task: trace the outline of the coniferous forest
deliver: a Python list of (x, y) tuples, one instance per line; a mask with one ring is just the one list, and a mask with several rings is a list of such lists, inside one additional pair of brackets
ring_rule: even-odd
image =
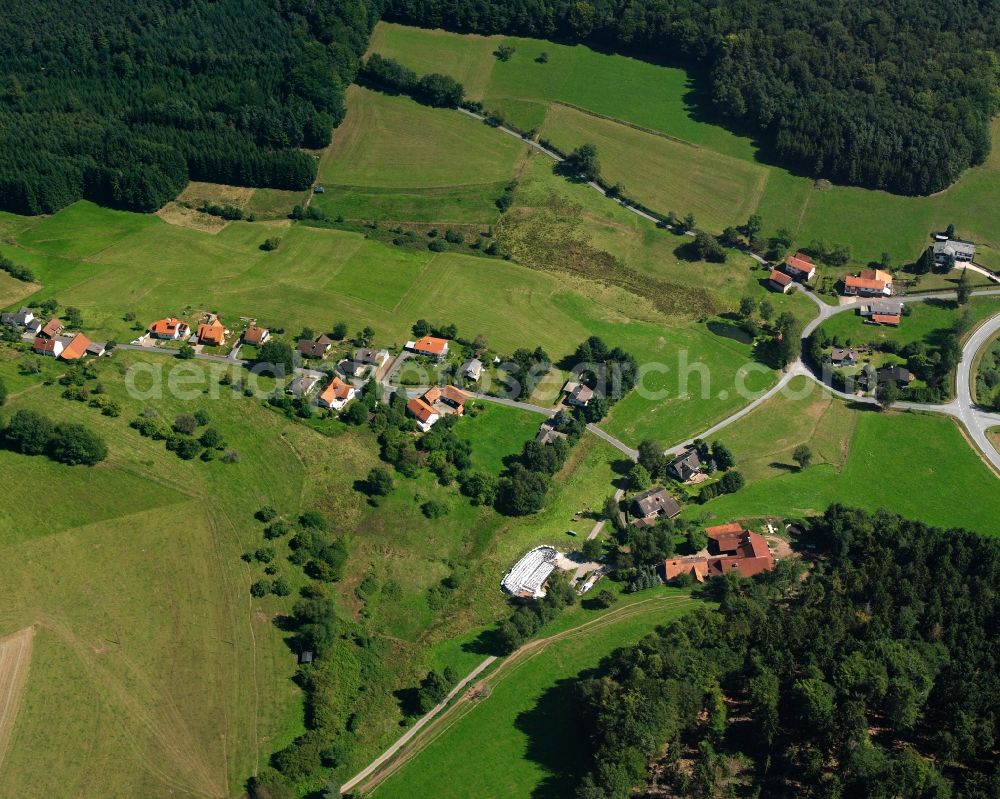
[[(575, 685), (577, 711), (590, 748), (591, 767), (576, 790), (579, 799), (624, 799), (650, 778), (662, 789), (650, 795), (809, 797), (965, 797), (983, 799), (1000, 795), (997, 750), (1000, 715), (1000, 597), (1000, 542), (959, 530), (943, 531), (884, 512), (872, 514), (835, 505), (813, 522), (805, 537), (818, 557), (811, 576), (802, 580), (801, 567), (787, 561), (752, 581), (725, 578), (711, 587), (720, 593), (720, 611), (700, 610), (664, 627), (635, 646), (615, 652)], [(646, 764), (657, 763), (651, 777)]]
[(387, 16), (400, 22), (487, 34), (506, 33), (588, 43), (595, 47), (660, 62), (691, 65), (706, 78), (712, 112), (757, 139), (766, 156), (799, 173), (845, 183), (915, 195), (929, 194), (950, 185), (966, 167), (983, 162), (990, 149), (989, 123), (998, 106), (1000, 7), (998, 0), (911, 0), (905, 3), (856, 0), (834, 3), (794, 0), (516, 0), (388, 0)]
[(344, 89), (354, 78), (357, 60), (381, 11), (380, 0), (101, 0), (81, 6), (65, 0), (7, 3), (0, 18), (0, 208), (27, 214), (50, 213), (80, 198), (129, 210), (152, 211), (177, 195), (189, 179), (288, 189), (305, 189), (315, 177), (315, 160), (298, 148), (325, 147), (332, 129), (342, 118)]

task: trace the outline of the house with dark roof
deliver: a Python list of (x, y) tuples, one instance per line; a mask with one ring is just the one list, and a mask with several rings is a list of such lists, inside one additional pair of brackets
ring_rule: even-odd
[(632, 500), (632, 512), (635, 519), (633, 524), (637, 526), (648, 526), (654, 524), (661, 519), (667, 519), (675, 517), (681, 512), (681, 508), (677, 501), (661, 486), (655, 486), (634, 496)]
[(883, 298), (881, 299), (874, 299), (869, 302), (861, 303), (859, 310), (859, 314), (864, 317), (868, 317), (879, 314), (884, 315), (901, 315), (903, 310), (904, 305), (903, 301), (895, 298)]
[(563, 391), (567, 395), (564, 403), (576, 407), (586, 407), (594, 396), (594, 391), (584, 384), (577, 381), (567, 381), (563, 387)]
[(858, 353), (856, 349), (852, 348), (847, 348), (833, 347), (831, 354), (831, 362), (836, 366), (850, 367), (856, 365), (858, 361)]
[(686, 482), (701, 471), (701, 463), (697, 449), (693, 447), (689, 447), (676, 457), (668, 464), (667, 469), (668, 474), (681, 482)]
[(317, 340), (301, 339), (297, 342), (296, 349), (302, 357), (313, 359), (323, 359), (329, 351), (332, 345), (332, 340), (322, 334)]
[(900, 365), (882, 368), (877, 371), (877, 380), (879, 384), (891, 382), (895, 382), (899, 388), (905, 388), (915, 379), (913, 375), (906, 366)]
[(382, 367), (388, 360), (390, 356), (388, 350), (377, 350), (370, 348), (361, 348), (354, 353), (354, 362), (367, 366), (375, 366), (377, 369)]
[(286, 393), (299, 397), (306, 397), (314, 390), (320, 378), (313, 375), (300, 375), (292, 380), (286, 390)]
[(26, 326), (35, 319), (34, 315), (30, 308), (26, 307), (22, 307), (19, 311), (0, 314), (0, 323), (6, 326), (22, 328)]
[(542, 444), (549, 444), (559, 439), (563, 439), (567, 438), (567, 434), (557, 430), (551, 422), (551, 420), (547, 420), (542, 423), (536, 436), (535, 441)]

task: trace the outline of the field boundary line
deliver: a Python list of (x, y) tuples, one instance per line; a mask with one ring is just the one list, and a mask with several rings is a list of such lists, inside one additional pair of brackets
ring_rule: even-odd
[(599, 113), (565, 101), (553, 100), (548, 105), (562, 106), (593, 117), (625, 126), (635, 130), (702, 151), (712, 152), (725, 158), (729, 158), (733, 156), (727, 156), (684, 139), (650, 128), (615, 117)]
[(28, 680), (35, 628), (33, 624), (0, 639), (0, 766), (1, 768), (13, 737), (22, 695)]

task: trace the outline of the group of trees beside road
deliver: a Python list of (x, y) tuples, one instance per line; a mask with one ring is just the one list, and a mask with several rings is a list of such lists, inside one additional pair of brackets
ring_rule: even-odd
[(821, 557), (806, 580), (794, 561), (782, 561), (774, 571), (748, 581), (731, 574), (712, 584), (720, 601), (719, 611), (699, 610), (657, 630), (635, 646), (619, 650), (576, 681), (574, 703), (590, 765), (576, 792), (577, 799), (625, 799), (647, 779), (647, 764), (657, 760), (660, 784), (683, 796), (856, 796), (962, 797), (984, 799), (1000, 791), (995, 759), (1000, 700), (994, 678), (1000, 669), (1000, 649), (994, 632), (1000, 604), (995, 588), (1000, 575), (1000, 542), (959, 530), (942, 531), (886, 512), (870, 513), (834, 505), (810, 524), (805, 538)]
[(41, 0), (30, 4), (13, 4), (0, 18), (0, 164), (0, 209), (29, 214), (51, 213), (80, 198), (130, 210), (152, 211), (177, 195), (189, 179), (288, 189), (306, 189), (315, 177), (315, 160), (298, 148), (326, 146), (331, 128), (342, 120), (344, 89), (354, 79), (358, 58), (381, 11), (380, 0), (344, 4), (326, 0), (304, 3), (293, 0), (191, 0), (182, 4), (160, 0), (109, 0), (80, 13), (67, 13), (64, 2)]
[(464, 99), (464, 87), (452, 77), (437, 73), (431, 73), (421, 76), (394, 60), (374, 53), (361, 65), (357, 76), (360, 83), (384, 91), (399, 94), (406, 94), (421, 103), (435, 107), (455, 108), (461, 105)]
[(967, 166), (983, 162), (990, 149), (989, 122), (997, 107), (994, 66), (1000, 41), (1000, 14), (986, 13), (972, 0), (959, 0), (946, 6), (925, 0), (890, 9), (876, 8), (857, 0), (836, 5), (788, 0), (720, 5), (709, 0), (681, 0), (667, 4), (644, 0), (389, 0), (388, 17), (417, 25), (489, 34), (504, 33), (582, 42), (660, 63), (664, 57), (698, 68), (711, 111), (758, 138), (764, 150), (795, 171), (840, 182), (910, 194), (929, 194), (951, 184)]

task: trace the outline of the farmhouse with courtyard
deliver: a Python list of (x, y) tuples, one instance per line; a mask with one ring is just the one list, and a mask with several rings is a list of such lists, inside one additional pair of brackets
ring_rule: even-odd
[(720, 576), (733, 571), (744, 577), (749, 577), (774, 568), (774, 560), (764, 536), (743, 529), (740, 524), (727, 524), (705, 529), (709, 539), (708, 555), (697, 555), (665, 560), (664, 566), (664, 579), (669, 581), (683, 575), (689, 575), (697, 582), (703, 582), (708, 578)]

